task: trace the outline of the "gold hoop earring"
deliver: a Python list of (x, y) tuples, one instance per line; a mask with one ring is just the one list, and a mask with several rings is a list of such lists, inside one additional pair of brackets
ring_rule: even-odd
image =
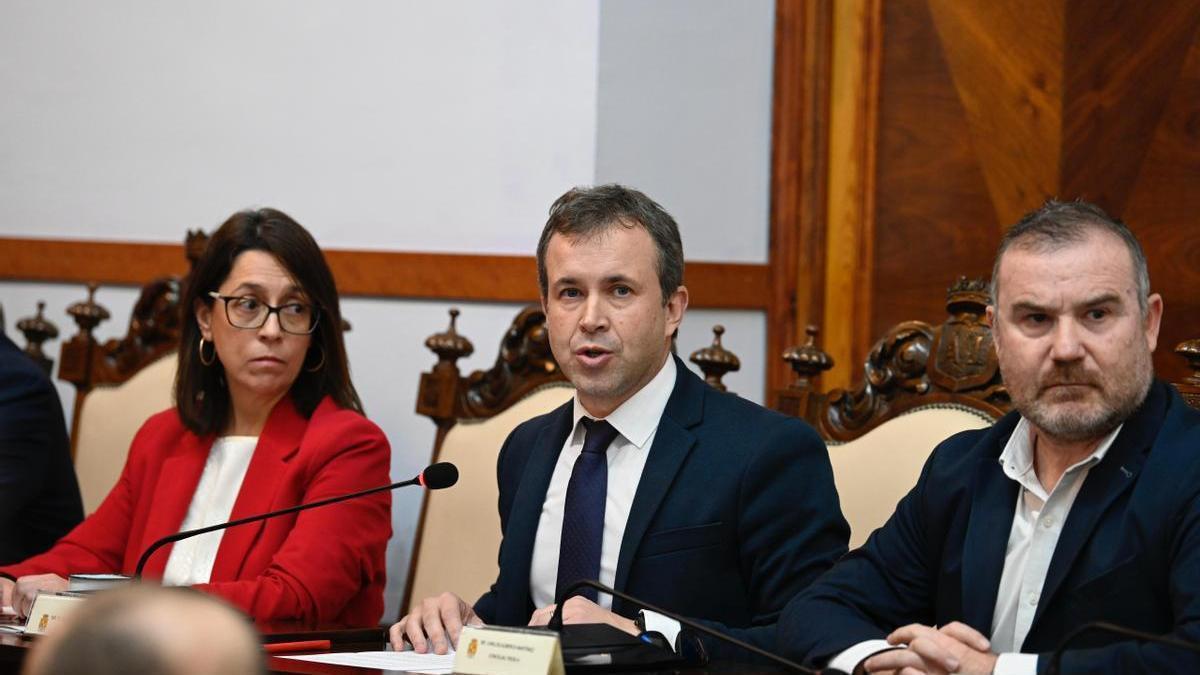
[(320, 361), (314, 366), (305, 368), (306, 372), (317, 372), (324, 366), (325, 362), (325, 353), (323, 347), (318, 343), (318, 348), (320, 352)]
[(204, 357), (204, 347), (206, 342), (204, 338), (201, 338), (199, 344), (199, 359), (203, 366), (211, 366), (216, 360), (217, 356), (214, 343), (209, 343), (212, 348), (212, 354), (207, 361)]

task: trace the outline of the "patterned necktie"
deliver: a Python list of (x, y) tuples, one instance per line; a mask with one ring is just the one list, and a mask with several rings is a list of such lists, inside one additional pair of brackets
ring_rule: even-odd
[[(575, 462), (566, 492), (556, 588), (556, 600), (569, 585), (582, 579), (597, 580), (599, 576), (607, 489), (607, 449), (617, 435), (617, 431), (606, 421), (597, 421), (583, 416), (581, 421), (586, 430), (583, 450)], [(594, 588), (583, 589), (580, 594), (595, 602), (598, 596)]]

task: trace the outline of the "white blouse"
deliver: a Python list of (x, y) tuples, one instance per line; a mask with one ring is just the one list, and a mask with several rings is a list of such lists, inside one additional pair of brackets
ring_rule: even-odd
[[(228, 521), (259, 437), (243, 436), (230, 436), (215, 439), (180, 531), (197, 528)], [(163, 586), (184, 586), (209, 582), (214, 562), (225, 530), (220, 530), (176, 542), (172, 548), (162, 579)]]

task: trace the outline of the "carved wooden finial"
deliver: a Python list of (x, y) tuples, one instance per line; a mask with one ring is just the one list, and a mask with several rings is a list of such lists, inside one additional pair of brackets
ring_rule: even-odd
[(705, 375), (705, 379), (708, 384), (719, 391), (728, 391), (722, 380), (723, 376), (729, 372), (740, 370), (740, 360), (735, 354), (723, 347), (721, 340), (725, 330), (723, 326), (718, 324), (713, 327), (714, 338), (711, 346), (697, 350), (690, 355), (690, 360), (698, 366)]
[(94, 298), (98, 285), (93, 281), (87, 285), (88, 291), (88, 297), (86, 301), (76, 302), (68, 307), (67, 313), (72, 316), (80, 329), (80, 333), (90, 334), (95, 327), (111, 316), (107, 309), (95, 302)]
[(1187, 362), (1192, 372), (1185, 380), (1186, 382), (1200, 386), (1200, 338), (1188, 340), (1178, 345), (1175, 349), (1175, 353), (1180, 354)]
[(197, 262), (203, 254), (207, 247), (210, 238), (202, 229), (192, 230), (189, 229), (185, 238), (185, 253), (186, 257), (189, 262), (189, 270), (194, 268)]
[(951, 284), (947, 291), (947, 310), (951, 315), (966, 312), (981, 315), (985, 312), (987, 306), (990, 302), (990, 287), (984, 279), (969, 279), (965, 276), (961, 276)]
[(819, 330), (816, 325), (807, 325), (806, 330), (807, 338), (805, 344), (792, 347), (784, 352), (783, 359), (789, 363), (797, 376), (797, 380), (792, 386), (803, 388), (808, 387), (811, 379), (832, 368), (834, 364), (834, 360), (829, 354), (817, 347), (815, 343)]
[(1176, 383), (1176, 387), (1191, 407), (1200, 408), (1200, 338), (1186, 341), (1178, 345), (1174, 351), (1187, 360), (1191, 373), (1182, 382)]
[(456, 320), (460, 313), (457, 308), (449, 309), (450, 323), (447, 331), (430, 336), (424, 344), (439, 357), (439, 363), (448, 363), (453, 364), (460, 358), (471, 355), (474, 350), (472, 343), (466, 338), (458, 334), (456, 328)]
[(44, 317), (45, 301), (39, 301), (37, 305), (37, 316), (20, 319), (15, 326), (24, 334), (27, 344), (23, 350), (41, 366), (46, 373), (50, 375), (53, 365), (53, 360), (47, 357), (43, 350), (43, 344), (46, 340), (57, 338), (59, 334), (57, 326)]

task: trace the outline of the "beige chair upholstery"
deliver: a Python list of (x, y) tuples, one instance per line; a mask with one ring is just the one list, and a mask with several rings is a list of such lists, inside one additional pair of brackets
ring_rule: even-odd
[(458, 466), (461, 475), (455, 489), (429, 492), (425, 508), (422, 532), (414, 555), (409, 596), (413, 602), (449, 590), (472, 603), (496, 580), (498, 568), (496, 556), (501, 537), (497, 511), (498, 491), (496, 477), (497, 456), (506, 437), (521, 422), (553, 410), (571, 398), (573, 390), (566, 382), (542, 387), (493, 417), (458, 421), (445, 436), (436, 460), (452, 462)]
[(115, 483), (121, 472), (133, 437), (144, 422), (153, 414), (173, 406), (173, 386), (177, 364), (176, 354), (171, 352), (141, 370), (124, 383), (116, 386), (100, 386), (91, 390), (83, 401), (74, 433), (76, 448), (75, 467), (82, 495), (85, 513), (93, 513)]
[(982, 412), (967, 407), (944, 404), (919, 408), (889, 420), (859, 438), (842, 444), (830, 443), (829, 451), (842, 510), (851, 527), (850, 548), (861, 546), (873, 531), (884, 524), (894, 511), (898, 502), (916, 483), (926, 459), (937, 444), (956, 433), (990, 426), (993, 420)]

